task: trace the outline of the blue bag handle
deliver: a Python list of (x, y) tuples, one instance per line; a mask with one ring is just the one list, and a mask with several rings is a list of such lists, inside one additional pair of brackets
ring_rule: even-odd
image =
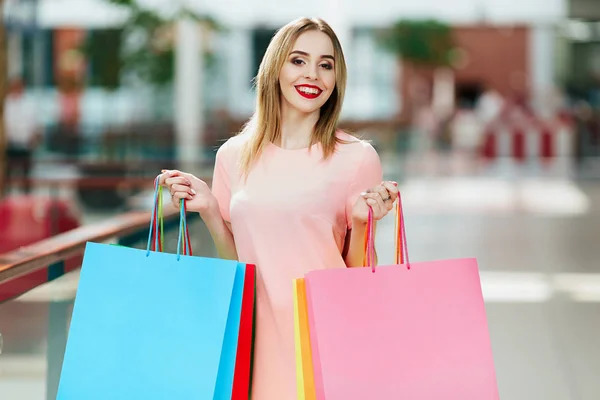
[[(155, 251), (162, 251), (163, 225), (162, 188), (159, 184), (161, 175), (159, 175), (155, 178), (154, 185), (154, 195), (153, 208), (151, 218), (147, 246), (147, 256), (149, 256), (151, 251), (152, 236), (154, 232), (154, 247)], [(187, 214), (184, 199), (180, 199), (180, 220), (178, 240), (177, 251), (177, 260), (180, 260), (182, 240), (183, 238), (184, 251), (184, 255), (191, 255), (192, 252), (187, 225), (186, 214)]]

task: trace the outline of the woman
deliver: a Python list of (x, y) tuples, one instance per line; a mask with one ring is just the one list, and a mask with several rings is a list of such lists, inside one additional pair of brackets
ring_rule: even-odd
[(399, 192), (394, 182), (382, 182), (382, 169), (378, 155), (371, 145), (337, 129), (346, 83), (346, 66), (340, 43), (329, 25), (320, 19), (300, 18), (281, 28), (273, 38), (261, 63), (257, 78), (257, 110), (241, 132), (224, 143), (217, 152), (212, 188), (196, 177), (179, 171), (163, 171), (161, 182), (169, 188), (174, 204), (185, 198), (187, 210), (199, 212), (211, 234), (220, 257), (255, 264), (257, 269), (255, 347), (252, 398), (256, 400), (296, 400), (293, 316), (293, 279), (301, 277), (309, 270), (363, 266), (365, 229), (370, 206), (376, 221), (387, 215)]

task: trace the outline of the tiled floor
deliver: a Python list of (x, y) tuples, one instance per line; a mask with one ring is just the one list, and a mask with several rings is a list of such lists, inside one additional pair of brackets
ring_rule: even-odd
[[(400, 180), (403, 196), (411, 261), (472, 257), (476, 257), (479, 264), (501, 396), (502, 400), (600, 400), (600, 180), (572, 180), (573, 171), (564, 164), (544, 169), (534, 165), (516, 167), (510, 163), (492, 168), (475, 168), (470, 164), (455, 163), (456, 169), (445, 167), (437, 169), (423, 168), (423, 160), (406, 159), (385, 155), (386, 178)], [(77, 280), (73, 275), (15, 301), (0, 305), (0, 332), (5, 331), (5, 353), (0, 356), (0, 400), (45, 400), (47, 333), (49, 324), (47, 299), (53, 296), (72, 297)], [(393, 218), (387, 218), (378, 228), (378, 252), (382, 263), (391, 263), (393, 248)]]

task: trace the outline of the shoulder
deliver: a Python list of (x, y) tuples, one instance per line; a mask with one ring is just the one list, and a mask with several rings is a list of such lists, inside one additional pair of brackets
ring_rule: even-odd
[(215, 162), (215, 171), (217, 171), (221, 174), (225, 174), (229, 179), (233, 179), (240, 174), (240, 168), (239, 164), (241, 157), (242, 149), (244, 148), (244, 144), (248, 141), (248, 133), (241, 133), (227, 139), (216, 151)]
[(249, 133), (241, 133), (227, 139), (217, 150), (217, 157), (222, 158), (226, 158), (237, 157), (242, 150), (249, 137)]
[(222, 168), (225, 168), (232, 173), (239, 170), (239, 164), (245, 144), (248, 142), (250, 136), (247, 132), (242, 132), (226, 140), (217, 150), (215, 160), (215, 164)]
[(358, 161), (371, 163), (373, 162), (378, 163), (380, 162), (378, 153), (371, 143), (367, 140), (362, 139), (341, 130), (336, 131), (336, 136), (340, 141), (336, 148), (336, 152), (345, 157)]
[(365, 188), (373, 186), (383, 179), (383, 172), (380, 158), (376, 150), (369, 141), (361, 139), (342, 131), (337, 133), (338, 137), (343, 142), (338, 145), (339, 151), (339, 155), (349, 178), (351, 187), (355, 185)]

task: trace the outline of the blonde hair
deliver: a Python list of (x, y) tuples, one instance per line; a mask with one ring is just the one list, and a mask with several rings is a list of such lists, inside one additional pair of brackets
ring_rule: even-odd
[(334, 153), (336, 143), (344, 142), (335, 135), (340, 114), (346, 87), (347, 73), (346, 65), (341, 45), (332, 28), (324, 20), (317, 18), (299, 18), (279, 29), (272, 39), (261, 62), (256, 80), (257, 100), (256, 111), (243, 128), (240, 134), (248, 133), (250, 136), (241, 154), (240, 167), (243, 174), (247, 175), (252, 166), (268, 143), (277, 140), (281, 133), (281, 119), (279, 74), (287, 59), (297, 38), (306, 31), (317, 30), (328, 35), (332, 42), (334, 50), (334, 66), (336, 77), (335, 89), (320, 111), (320, 116), (314, 128), (311, 138), (310, 146), (320, 142), (325, 160)]

